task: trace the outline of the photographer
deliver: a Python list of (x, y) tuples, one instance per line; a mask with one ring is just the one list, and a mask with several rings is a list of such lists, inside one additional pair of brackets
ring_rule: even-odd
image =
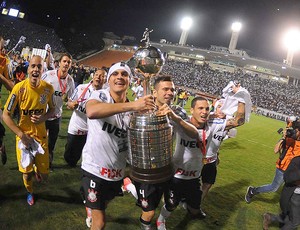
[(299, 133), (300, 127), (300, 120), (294, 120), (290, 125), (288, 120), (288, 125), (283, 138), (279, 140), (274, 149), (275, 153), (280, 153), (279, 158), (276, 163), (276, 169), (274, 178), (271, 184), (269, 184), (257, 187), (249, 186), (246, 193), (245, 198), (245, 202), (250, 203), (252, 198), (256, 195), (263, 193), (272, 192), (276, 192), (278, 189), (284, 182), (283, 176), (285, 171), (289, 165), (292, 159), (297, 156), (300, 156), (300, 137)]
[(280, 199), (280, 206), (282, 211), (279, 215), (275, 215), (270, 213), (265, 213), (263, 216), (263, 229), (267, 230), (271, 224), (279, 224), (280, 228), (283, 230), (297, 229), (300, 224), (300, 155), (292, 159), (289, 165), (284, 174), (284, 178), (285, 184), (282, 191)]

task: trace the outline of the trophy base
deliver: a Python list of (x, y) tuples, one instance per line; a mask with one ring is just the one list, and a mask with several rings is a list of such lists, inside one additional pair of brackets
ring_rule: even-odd
[(173, 170), (172, 165), (168, 165), (161, 168), (151, 169), (144, 169), (133, 167), (134, 166), (131, 167), (130, 176), (133, 180), (141, 183), (154, 184), (162, 183), (168, 181), (174, 174)]

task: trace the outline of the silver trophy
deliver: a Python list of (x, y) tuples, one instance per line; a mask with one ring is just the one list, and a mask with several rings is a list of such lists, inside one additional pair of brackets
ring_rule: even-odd
[[(136, 113), (132, 116), (128, 130), (129, 148), (129, 155), (128, 159), (131, 166), (131, 170), (130, 175), (132, 179), (139, 182), (152, 184), (164, 182), (170, 179), (173, 175), (173, 173), (171, 161), (173, 152), (172, 137), (172, 127), (167, 116), (158, 116), (154, 113)], [(137, 74), (143, 77), (144, 81), (144, 95), (151, 94), (151, 80), (156, 77), (161, 70), (164, 63), (164, 58), (162, 52), (158, 49), (149, 45), (148, 47), (138, 49), (130, 61)]]

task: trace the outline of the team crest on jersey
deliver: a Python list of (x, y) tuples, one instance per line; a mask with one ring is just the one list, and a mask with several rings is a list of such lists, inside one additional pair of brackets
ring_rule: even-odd
[(143, 208), (147, 208), (149, 206), (148, 202), (149, 201), (145, 199), (141, 199), (141, 204)]
[(88, 189), (88, 196), (87, 197), (89, 201), (93, 203), (97, 201), (97, 196), (96, 196), (98, 192), (96, 191), (93, 190), (95, 189)]
[(19, 93), (22, 94), (25, 92), (25, 88), (20, 88)]
[(45, 104), (47, 100), (47, 95), (43, 94), (41, 95), (40, 96), (40, 102), (41, 104)]
[(107, 97), (105, 93), (104, 92), (100, 92), (99, 95), (99, 99), (103, 102), (107, 102)]
[(47, 95), (48, 94), (50, 93), (50, 89), (49, 88), (45, 88), (44, 91)]

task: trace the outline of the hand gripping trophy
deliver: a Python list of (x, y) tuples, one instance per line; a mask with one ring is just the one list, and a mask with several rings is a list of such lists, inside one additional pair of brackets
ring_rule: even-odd
[[(131, 178), (137, 181), (151, 184), (164, 182), (170, 179), (173, 174), (171, 161), (173, 149), (172, 144), (172, 127), (169, 123), (169, 119), (166, 115), (162, 116), (157, 116), (154, 111), (153, 113), (136, 113), (132, 116), (128, 130), (129, 148), (129, 162), (131, 166), (131, 170), (130, 174)], [(136, 73), (144, 78), (144, 95), (151, 94), (151, 79), (155, 78), (161, 70), (164, 63), (164, 58), (162, 52), (158, 49), (152, 46), (146, 46), (146, 47), (138, 49), (129, 61), (134, 68)]]

